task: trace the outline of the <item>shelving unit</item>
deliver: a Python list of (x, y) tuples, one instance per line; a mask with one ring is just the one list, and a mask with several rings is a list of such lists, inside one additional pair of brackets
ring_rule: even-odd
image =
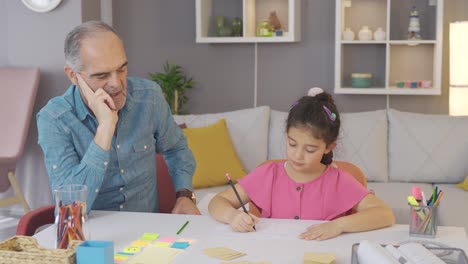
[[(300, 41), (300, 12), (301, 0), (196, 0), (196, 43), (254, 43), (277, 42), (295, 42)], [(224, 16), (231, 22), (233, 18), (238, 17), (242, 19), (243, 33), (241, 37), (218, 37), (215, 33), (215, 16)], [(267, 20), (271, 11), (275, 10), (284, 30), (283, 36), (265, 37), (257, 37), (256, 32), (258, 24), (262, 21)]]
[[(443, 0), (336, 0), (335, 71), (335, 94), (384, 94), (417, 95), (441, 95), (442, 34), (443, 18)], [(421, 40), (408, 40), (407, 36), (409, 21), (409, 16), (413, 5), (419, 13)], [(364, 26), (368, 26), (373, 32), (380, 27), (386, 32), (386, 38), (382, 41), (369, 40), (365, 41), (358, 40), (358, 32)], [(372, 73), (372, 84), (371, 88), (356, 88), (352, 87), (351, 73)], [(405, 81), (430, 81), (430, 85), (425, 88), (398, 88), (396, 83)], [(350, 28), (355, 34), (355, 40), (343, 40), (342, 33), (346, 28)]]

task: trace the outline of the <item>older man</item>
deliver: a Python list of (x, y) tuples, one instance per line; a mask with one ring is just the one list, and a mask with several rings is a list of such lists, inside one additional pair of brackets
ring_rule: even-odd
[(150, 212), (158, 212), (155, 152), (162, 153), (168, 165), (177, 194), (177, 198), (173, 213), (200, 214), (193, 200), (192, 178), (195, 167), (195, 161), (183, 134), (175, 122), (159, 86), (155, 83), (146, 79), (127, 77), (127, 60), (123, 43), (113, 28), (102, 22), (90, 21), (77, 26), (65, 38), (65, 54), (66, 64), (64, 71), (72, 83), (64, 95), (52, 99), (37, 115), (39, 137), (38, 141), (44, 153), (51, 189), (66, 184), (82, 184), (88, 186), (87, 209)]

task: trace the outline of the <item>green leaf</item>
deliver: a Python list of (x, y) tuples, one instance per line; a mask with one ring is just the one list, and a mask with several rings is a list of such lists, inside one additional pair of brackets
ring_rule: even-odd
[[(159, 84), (161, 88), (165, 98), (169, 105), (173, 114), (177, 114), (186, 113), (181, 110), (185, 104), (188, 100), (185, 94), (186, 90), (194, 87), (195, 83), (192, 78), (188, 78), (184, 72), (181, 66), (174, 64), (170, 64), (167, 60), (163, 65), (164, 72), (148, 73), (149, 78)], [(175, 109), (175, 94), (177, 90), (178, 95), (177, 100), (177, 109)]]

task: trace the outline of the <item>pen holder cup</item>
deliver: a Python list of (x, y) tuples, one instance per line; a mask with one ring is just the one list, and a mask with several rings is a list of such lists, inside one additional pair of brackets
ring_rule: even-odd
[(89, 228), (87, 222), (86, 200), (88, 191), (85, 185), (72, 184), (70, 185), (63, 185), (54, 190), (55, 202), (55, 224), (57, 233), (56, 234), (56, 248), (61, 249), (66, 249), (72, 240), (79, 240), (84, 241), (89, 238)]
[(437, 230), (438, 224), (438, 207), (426, 206), (421, 206), (409, 205), (410, 209), (410, 215), (409, 234), (410, 236), (425, 237), (429, 237), (433, 238), (436, 237)]

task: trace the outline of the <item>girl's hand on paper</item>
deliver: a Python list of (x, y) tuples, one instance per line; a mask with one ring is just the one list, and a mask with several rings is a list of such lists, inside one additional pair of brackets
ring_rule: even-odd
[(258, 224), (259, 218), (251, 214), (248, 214), (242, 211), (238, 210), (237, 209), (234, 215), (233, 214), (232, 220), (230, 223), (231, 228), (235, 231), (240, 232), (251, 232), (255, 231), (254, 227), (257, 222)]
[(307, 228), (307, 231), (301, 234), (299, 238), (306, 240), (324, 240), (332, 238), (341, 234), (342, 230), (338, 223), (331, 221), (332, 222), (320, 223), (322, 224), (313, 225)]

